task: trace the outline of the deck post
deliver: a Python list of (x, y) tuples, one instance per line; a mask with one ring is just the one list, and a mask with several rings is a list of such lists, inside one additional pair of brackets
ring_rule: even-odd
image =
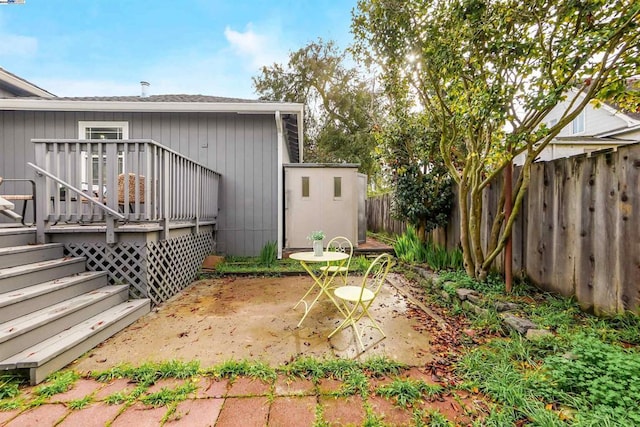
[[(36, 225), (36, 244), (42, 244), (46, 243), (45, 222), (48, 218), (48, 197), (46, 177), (41, 174), (36, 172), (35, 175), (36, 189), (36, 193), (34, 202), (36, 207), (35, 221)], [(44, 165), (46, 164), (46, 144), (35, 144), (35, 159), (37, 164)]]
[(200, 217), (201, 207), (203, 195), (202, 184), (203, 186), (201, 177), (203, 172), (202, 167), (196, 165), (196, 172), (195, 176), (196, 182), (196, 187), (197, 191), (195, 193), (196, 200), (195, 201), (195, 233), (199, 235), (200, 227)]
[[(106, 158), (109, 160), (106, 164), (106, 180), (108, 188), (107, 189), (107, 206), (114, 210), (118, 211), (117, 168), (117, 148), (118, 150), (117, 144), (107, 144), (106, 149)], [(107, 244), (112, 244), (116, 243), (116, 235), (115, 231), (116, 223), (115, 219), (111, 214), (105, 213), (106, 233), (105, 239)]]
[(171, 189), (172, 184), (171, 181), (171, 162), (172, 154), (165, 151), (163, 153), (163, 173), (162, 201), (163, 213), (161, 223), (163, 230), (163, 239), (169, 239), (169, 226), (171, 210), (170, 211)]

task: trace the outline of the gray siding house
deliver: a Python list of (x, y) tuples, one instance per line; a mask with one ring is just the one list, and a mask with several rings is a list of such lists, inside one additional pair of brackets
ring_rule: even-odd
[[(282, 209), (283, 181), (282, 172), (284, 163), (296, 163), (300, 161), (302, 137), (302, 103), (275, 103), (195, 95), (175, 95), (63, 98), (32, 93), (28, 96), (3, 96), (0, 92), (0, 175), (9, 178), (32, 178), (34, 174), (27, 166), (27, 162), (36, 162), (34, 140), (83, 140), (88, 137), (84, 133), (88, 127), (100, 128), (117, 127), (122, 130), (118, 138), (134, 140), (151, 140), (221, 174), (219, 194), (219, 211), (216, 223), (216, 251), (223, 254), (252, 256), (257, 254), (268, 241), (277, 241), (280, 254), (283, 246), (284, 219)], [(188, 186), (180, 190), (186, 192), (192, 191)]]
[[(58, 97), (0, 68), (0, 219), (0, 371), (28, 371), (33, 385), (148, 312), (151, 306), (162, 303), (189, 285), (197, 275), (204, 258), (211, 253), (254, 256), (269, 242), (276, 242), (281, 256), (284, 239), (284, 164), (301, 162), (303, 104), (277, 103), (196, 95), (166, 95), (110, 97)], [(19, 210), (20, 202), (33, 204), (34, 210)]]

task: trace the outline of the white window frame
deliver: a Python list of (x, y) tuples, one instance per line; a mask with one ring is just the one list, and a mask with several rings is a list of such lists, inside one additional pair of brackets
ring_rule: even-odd
[(86, 132), (87, 128), (98, 127), (106, 127), (104, 128), (113, 127), (118, 127), (122, 128), (122, 139), (129, 139), (129, 121), (78, 121), (78, 139), (86, 139)]
[[(129, 139), (129, 121), (78, 121), (78, 139), (82, 140), (86, 140), (86, 132), (88, 128), (98, 127), (107, 128), (121, 128), (122, 132), (122, 140)], [(83, 180), (88, 186), (89, 184), (93, 185), (93, 177), (88, 177), (88, 166), (89, 158), (88, 153), (84, 152), (82, 153), (81, 174)], [(124, 153), (119, 153), (118, 157), (124, 171), (125, 162)]]
[(586, 118), (585, 109), (583, 109), (573, 120), (571, 123), (572, 129), (571, 127), (572, 133), (573, 134), (579, 134), (585, 132), (586, 122)]

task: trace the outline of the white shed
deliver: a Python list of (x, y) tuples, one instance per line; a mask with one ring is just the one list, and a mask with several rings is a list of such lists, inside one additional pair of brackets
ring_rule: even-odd
[(367, 230), (360, 225), (359, 215), (364, 218), (364, 200), (366, 196), (366, 175), (358, 173), (358, 164), (284, 164), (285, 214), (285, 248), (310, 248), (312, 243), (306, 238), (312, 231), (321, 230), (326, 233), (325, 246), (332, 237), (341, 236), (349, 238), (355, 246), (364, 240), (361, 235)]

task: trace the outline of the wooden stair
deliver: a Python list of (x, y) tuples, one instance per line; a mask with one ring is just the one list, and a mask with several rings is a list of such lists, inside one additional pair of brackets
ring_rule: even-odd
[(63, 367), (148, 312), (150, 308), (150, 301), (146, 299), (129, 300), (128, 285), (108, 285), (106, 272), (86, 272), (84, 258), (65, 257), (62, 244), (33, 245), (34, 232), (25, 233), (23, 229), (16, 229), (15, 234), (4, 229), (0, 234), (0, 371), (27, 371), (32, 385), (44, 380), (50, 373)]

